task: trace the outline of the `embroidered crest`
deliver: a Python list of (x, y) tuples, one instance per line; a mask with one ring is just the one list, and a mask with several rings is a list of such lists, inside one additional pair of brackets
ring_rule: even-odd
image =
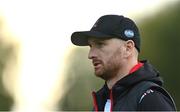
[(128, 29), (124, 31), (124, 35), (129, 38), (135, 37), (134, 36), (134, 31), (129, 29)]

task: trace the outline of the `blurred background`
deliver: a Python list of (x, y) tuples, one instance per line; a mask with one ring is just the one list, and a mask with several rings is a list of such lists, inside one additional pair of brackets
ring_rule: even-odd
[(0, 0), (0, 111), (20, 110), (25, 111), (43, 111), (66, 110), (91, 110), (92, 106), (92, 100), (91, 91), (97, 91), (104, 83), (104, 81), (94, 76), (93, 68), (87, 57), (89, 47), (84, 47), (82, 48), (71, 44), (70, 37), (72, 32), (77, 31), (89, 30), (100, 16), (107, 14), (117, 14), (127, 16), (135, 20), (139, 27), (142, 39), (140, 60), (148, 59), (160, 72), (163, 79), (165, 88), (170, 92), (176, 103), (178, 111), (180, 108), (180, 91), (178, 85), (180, 85), (180, 71), (178, 71), (180, 68), (180, 15), (180, 0), (153, 0), (149, 1), (145, 0), (118, 0), (114, 1), (102, 0), (97, 1), (95, 0), (88, 1), (82, 0), (67, 0), (63, 2), (58, 0)]

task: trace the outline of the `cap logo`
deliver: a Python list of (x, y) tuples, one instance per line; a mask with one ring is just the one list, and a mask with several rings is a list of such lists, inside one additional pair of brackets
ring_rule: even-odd
[(135, 37), (134, 36), (134, 31), (128, 29), (124, 31), (125, 36), (129, 38)]

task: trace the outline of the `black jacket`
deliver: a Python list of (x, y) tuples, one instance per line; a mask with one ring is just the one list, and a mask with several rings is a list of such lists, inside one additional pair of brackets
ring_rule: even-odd
[[(99, 111), (103, 111), (107, 99), (111, 99), (112, 104), (111, 106), (111, 110), (114, 111), (114, 110), (119, 111), (129, 111), (127, 110), (139, 111), (143, 110), (144, 111), (150, 111), (154, 110), (159, 111), (172, 111), (176, 110), (175, 104), (170, 96), (163, 88), (162, 85), (163, 81), (162, 80), (159, 76), (159, 72), (153, 68), (153, 66), (146, 61), (141, 62), (145, 64), (144, 65), (136, 71), (126, 76), (117, 82), (112, 88), (112, 90), (109, 90), (106, 84), (97, 92), (93, 92), (94, 108), (94, 110)], [(148, 82), (156, 85), (158, 85), (153, 88), (149, 87), (148, 89), (143, 87), (143, 85), (147, 84), (148, 86)], [(141, 84), (142, 82), (145, 83), (145, 84)], [(141, 86), (139, 88), (138, 84), (139, 85)], [(159, 88), (161, 89), (156, 89)], [(136, 100), (138, 101), (133, 101)]]

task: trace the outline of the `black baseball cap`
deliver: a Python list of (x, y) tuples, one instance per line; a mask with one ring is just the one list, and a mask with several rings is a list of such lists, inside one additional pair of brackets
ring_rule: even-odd
[(135, 46), (140, 53), (140, 34), (138, 28), (135, 23), (134, 21), (129, 18), (125, 17), (121, 15), (105, 15), (101, 17), (100, 17), (93, 26), (90, 31), (82, 31), (74, 32), (71, 36), (71, 40), (73, 44), (80, 46), (87, 46), (88, 44), (88, 39), (89, 37), (93, 37), (101, 39), (103, 39), (118, 38), (126, 41), (129, 40), (133, 40), (135, 44)]

